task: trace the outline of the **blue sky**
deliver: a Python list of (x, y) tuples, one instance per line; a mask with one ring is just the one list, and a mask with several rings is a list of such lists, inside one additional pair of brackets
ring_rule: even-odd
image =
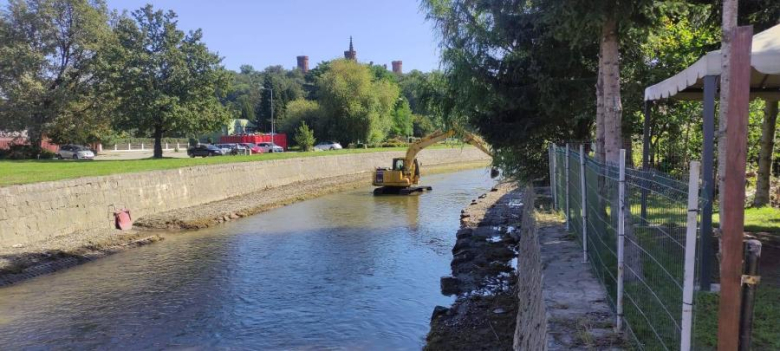
[(437, 41), (431, 22), (426, 21), (424, 13), (420, 12), (418, 0), (255, 0), (166, 0), (162, 1), (136, 0), (107, 0), (109, 7), (118, 10), (133, 10), (152, 2), (155, 8), (175, 10), (179, 17), (179, 27), (184, 30), (203, 29), (204, 40), (212, 51), (216, 51), (224, 58), (223, 62), (227, 68), (237, 70), (241, 64), (250, 64), (258, 70), (270, 65), (281, 65), (287, 68), (295, 67), (297, 55), (308, 55), (311, 69), (321, 61), (343, 57), (343, 51), (347, 50), (350, 35), (354, 37), (354, 43), (359, 61), (390, 65), (392, 60), (402, 60), (405, 73), (413, 69), (428, 71), (439, 68)]

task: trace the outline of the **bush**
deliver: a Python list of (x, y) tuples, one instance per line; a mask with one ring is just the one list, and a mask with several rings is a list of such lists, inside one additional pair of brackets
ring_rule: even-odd
[(308, 126), (305, 122), (302, 122), (300, 126), (297, 130), (295, 135), (294, 140), (304, 151), (311, 151), (316, 141), (314, 137), (314, 133)]
[(56, 155), (55, 153), (48, 150), (43, 149), (38, 152), (30, 145), (11, 145), (9, 149), (5, 150), (0, 150), (0, 159), (18, 160), (29, 159), (53, 159)]

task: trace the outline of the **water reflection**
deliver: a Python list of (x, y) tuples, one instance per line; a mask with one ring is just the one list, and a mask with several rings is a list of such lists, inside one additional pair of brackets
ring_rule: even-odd
[(438, 278), (449, 273), (450, 253), (461, 207), (492, 184), (484, 169), (425, 177), (435, 192), (417, 197), (373, 197), (368, 189), (332, 195), (282, 208), (216, 228), (182, 235), (171, 234), (165, 241), (0, 290), (0, 349), (163, 349), (176, 348), (225, 349), (419, 349), (427, 332), (429, 316), (434, 306), (451, 302), (438, 292)]

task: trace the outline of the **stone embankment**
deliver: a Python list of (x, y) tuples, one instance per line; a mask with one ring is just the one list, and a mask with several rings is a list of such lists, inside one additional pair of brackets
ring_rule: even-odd
[[(370, 184), (370, 173), (375, 167), (389, 165), (391, 158), (402, 156), (401, 152), (378, 152), (372, 153), (338, 155), (192, 167), (172, 170), (124, 174), (13, 186), (0, 188), (0, 286), (68, 267), (126, 249), (161, 240), (163, 236), (148, 229), (192, 229), (208, 227), (263, 211), (325, 194)], [(425, 150), (418, 156), (425, 172), (471, 168), (487, 165), (490, 159), (474, 147)], [(140, 229), (124, 232), (113, 229), (113, 211), (128, 208)]]
[(619, 350), (623, 342), (612, 331), (614, 316), (606, 301), (606, 292), (591, 272), (589, 264), (583, 262), (581, 248), (576, 240), (567, 234), (559, 216), (543, 210), (550, 201), (548, 196), (537, 197), (532, 188), (517, 189), (510, 185), (501, 185), (474, 201), (463, 211), (461, 225), (453, 251), (452, 276), (442, 278), (442, 293), (448, 295), (456, 294), (456, 300), (450, 308), (439, 306), (434, 310), (426, 350)]
[(510, 184), (501, 184), (472, 202), (461, 214), (461, 229), (456, 233), (457, 239), (453, 250), (452, 275), (441, 279), (442, 294), (456, 296), (456, 300), (450, 308), (439, 306), (434, 310), (431, 322), (431, 330), (427, 338), (426, 350), (511, 350), (517, 311), (517, 301), (514, 294), (516, 282), (515, 278), (516, 251), (522, 217), (523, 191)]

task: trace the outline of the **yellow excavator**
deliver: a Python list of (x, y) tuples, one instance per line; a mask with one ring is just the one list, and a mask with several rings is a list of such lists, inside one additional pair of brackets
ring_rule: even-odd
[[(373, 176), (373, 185), (377, 187), (374, 191), (374, 195), (387, 195), (391, 194), (408, 195), (432, 190), (431, 186), (415, 186), (419, 184), (420, 174), (420, 165), (416, 157), (420, 151), (429, 146), (454, 136), (457, 134), (456, 130), (452, 129), (445, 132), (439, 130), (422, 138), (418, 141), (411, 144), (407, 150), (405, 157), (392, 159), (392, 168), (377, 168)], [(461, 138), (464, 142), (474, 146), (488, 155), (492, 157), (492, 153), (484, 141), (477, 136), (467, 132), (463, 132)], [(498, 170), (492, 167), (491, 172), (491, 177), (495, 178), (498, 174)]]

